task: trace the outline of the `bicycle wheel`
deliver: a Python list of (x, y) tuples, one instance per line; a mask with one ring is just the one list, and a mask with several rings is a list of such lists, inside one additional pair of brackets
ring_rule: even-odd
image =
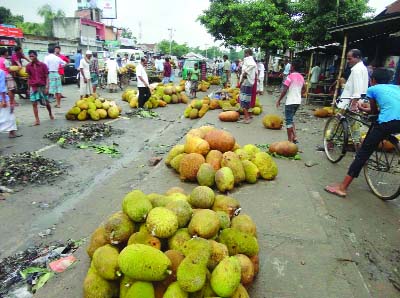
[(346, 148), (348, 141), (348, 125), (347, 121), (341, 119), (335, 116), (329, 119), (326, 124), (324, 130), (324, 138), (323, 140), (325, 153), (329, 161), (336, 163), (340, 161), (344, 156), (346, 152)]
[(400, 154), (398, 142), (392, 142), (395, 148), (389, 151), (382, 149), (376, 149), (371, 156), (364, 167), (364, 173), (367, 183), (374, 195), (383, 200), (390, 200), (394, 199), (400, 195)]

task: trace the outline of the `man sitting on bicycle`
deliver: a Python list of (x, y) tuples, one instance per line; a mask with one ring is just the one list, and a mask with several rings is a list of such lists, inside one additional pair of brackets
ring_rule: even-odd
[(389, 84), (391, 77), (391, 72), (385, 69), (376, 69), (371, 76), (371, 86), (367, 91), (367, 99), (369, 99), (369, 105), (359, 101), (358, 109), (374, 115), (378, 115), (377, 123), (373, 125), (362, 144), (360, 149), (357, 153), (355, 159), (350, 166), (347, 174), (342, 182), (326, 186), (325, 190), (330, 193), (341, 197), (345, 197), (347, 193), (347, 189), (354, 178), (358, 177), (360, 172), (367, 161), (374, 151), (383, 140), (392, 134), (396, 134), (400, 133), (400, 90), (399, 86)]

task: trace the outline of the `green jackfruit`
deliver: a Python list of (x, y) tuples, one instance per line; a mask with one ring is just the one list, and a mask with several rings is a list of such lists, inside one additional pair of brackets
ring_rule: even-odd
[(256, 225), (250, 216), (246, 214), (241, 214), (239, 215), (234, 217), (231, 222), (231, 228), (233, 228), (256, 237)]
[(165, 164), (168, 165), (170, 165), (173, 158), (182, 153), (184, 153), (184, 145), (178, 144), (179, 145), (175, 145), (169, 152), (165, 160)]
[(107, 111), (104, 109), (98, 109), (95, 111), (99, 114), (100, 118), (101, 119), (105, 119), (107, 116)]
[(202, 209), (195, 213), (194, 214), (188, 226), (189, 232), (192, 236), (198, 236), (207, 239), (212, 238), (217, 235), (220, 228), (220, 223), (219, 218), (215, 211), (207, 209)]
[(171, 265), (170, 259), (161, 251), (153, 247), (141, 244), (133, 244), (124, 248), (120, 253), (118, 261), (120, 270), (127, 276), (136, 280), (149, 281), (160, 281), (165, 279), (169, 274), (169, 269)]
[(244, 169), (242, 163), (240, 159), (234, 152), (228, 151), (223, 154), (223, 157), (221, 162), (221, 166), (224, 167), (229, 167), (232, 171), (234, 178), (235, 184), (239, 184), (244, 181), (246, 177)]
[(78, 120), (83, 121), (87, 120), (87, 110), (83, 110), (78, 114), (77, 118)]
[(225, 244), (228, 248), (230, 256), (238, 254), (244, 254), (250, 257), (254, 256), (254, 255), (258, 254), (259, 248), (257, 240), (254, 236), (251, 235), (232, 228), (229, 228), (222, 230), (219, 236), (219, 242)]
[(222, 297), (230, 297), (235, 292), (238, 287), (240, 283), (241, 275), (241, 269), (240, 264), (237, 258), (233, 257), (226, 257), (219, 263), (213, 271), (211, 275), (211, 280), (210, 280), (212, 288), (216, 294)]
[(100, 247), (94, 252), (93, 257), (92, 263), (98, 274), (103, 278), (107, 280), (115, 280), (120, 278), (121, 274), (119, 271), (118, 262), (119, 252), (117, 248), (109, 244)]
[(134, 280), (124, 275), (120, 282), (120, 289), (119, 298), (126, 298), (126, 294), (134, 282)]
[(171, 263), (171, 273), (166, 279), (161, 282), (167, 287), (172, 283), (177, 281), (177, 271), (180, 265), (184, 259), (185, 257), (182, 253), (176, 250), (169, 250), (165, 252), (165, 255), (170, 259)]
[(201, 290), (205, 284), (206, 280), (207, 273), (207, 269), (205, 265), (201, 263), (197, 263), (190, 258), (191, 257), (186, 257), (181, 263), (178, 268), (177, 275), (177, 279), (179, 286), (183, 291), (191, 293)]
[(194, 119), (198, 118), (198, 109), (194, 108), (190, 111), (189, 116), (190, 119)]
[(142, 244), (151, 246), (157, 249), (161, 249), (161, 244), (160, 240), (156, 237), (152, 236), (147, 230), (146, 228), (142, 228), (139, 232), (132, 234), (128, 241), (128, 245), (135, 244)]
[(177, 231), (178, 227), (178, 219), (174, 212), (164, 207), (156, 207), (150, 211), (147, 217), (146, 222), (146, 226), (149, 232), (153, 235), (159, 238), (168, 238), (172, 236)]
[(182, 228), (178, 230), (177, 231), (173, 236), (168, 239), (168, 246), (170, 250), (175, 250), (179, 251), (183, 253), (184, 247), (185, 242), (191, 239), (191, 235), (189, 233), (187, 228)]
[(88, 105), (88, 110), (96, 110), (97, 108), (95, 104), (96, 103), (89, 102)]
[(201, 165), (198, 172), (197, 173), (197, 180), (199, 185), (201, 186), (205, 186), (212, 187), (215, 183), (215, 174), (216, 172), (212, 165), (208, 164), (209, 163), (205, 163)]
[(145, 222), (147, 215), (153, 207), (150, 201), (142, 191), (138, 190), (134, 190), (126, 195), (123, 200), (122, 204), (122, 208), (125, 213), (129, 216), (129, 218), (135, 222)]
[(118, 287), (117, 283), (105, 280), (97, 273), (95, 269), (91, 267), (89, 269), (83, 285), (83, 298), (115, 298), (119, 297), (118, 294)]
[(198, 264), (202, 264), (206, 266), (211, 255), (212, 251), (211, 243), (207, 240), (199, 237), (195, 238), (193, 238), (184, 243), (183, 248), (183, 253), (186, 257), (190, 257), (194, 263)]
[(240, 160), (244, 161), (242, 160), (249, 160), (250, 158), (248, 153), (243, 149), (236, 149), (234, 152), (240, 159)]
[(272, 180), (276, 177), (278, 173), (278, 169), (277, 165), (270, 155), (264, 152), (260, 152), (254, 155), (256, 156), (252, 159), (252, 161), (257, 167), (259, 169), (260, 175), (263, 179), (268, 180)]
[(234, 175), (232, 171), (229, 167), (222, 167), (217, 171), (215, 175), (215, 179), (216, 185), (219, 191), (224, 192), (231, 191), (234, 187), (235, 179)]
[(90, 258), (92, 258), (94, 253), (97, 249), (98, 248), (107, 244), (110, 243), (105, 229), (104, 226), (99, 226), (93, 233), (91, 237), (89, 245), (87, 248), (87, 254), (88, 254)]
[(77, 115), (81, 112), (81, 109), (78, 107), (75, 106), (69, 110), (68, 113), (68, 114)]
[(102, 102), (98, 99), (96, 99), (94, 103), (96, 107), (96, 108), (101, 109), (103, 107)]
[(191, 108), (193, 107), (189, 106), (184, 110), (184, 116), (185, 118), (189, 118), (191, 110), (193, 109)]
[(93, 121), (97, 121), (100, 120), (100, 114), (95, 110), (89, 112), (90, 117)]
[(104, 226), (105, 226), (106, 234), (111, 244), (116, 245), (126, 243), (131, 235), (132, 235), (134, 231), (134, 227), (133, 223), (125, 213), (121, 212), (117, 212), (109, 217), (106, 222)]
[(198, 186), (193, 189), (190, 195), (189, 199), (189, 203), (191, 204), (193, 208), (199, 208), (206, 209), (211, 208), (214, 202), (215, 196), (214, 192), (210, 187), (206, 186)]
[(175, 200), (173, 201), (172, 201), (166, 205), (166, 208), (174, 212), (178, 219), (178, 224), (179, 228), (185, 227), (190, 220), (192, 216), (193, 212), (191, 207), (189, 203), (185, 200)]
[(187, 202), (188, 201), (188, 197), (184, 194), (180, 193), (176, 192), (178, 193), (173, 193), (167, 196), (170, 200), (171, 201), (183, 201)]
[(169, 195), (175, 193), (180, 193), (185, 194), (185, 190), (183, 188), (179, 187), (171, 187), (171, 188), (167, 190), (165, 194), (168, 196)]
[(231, 297), (232, 298), (250, 298), (250, 296), (247, 291), (245, 287), (243, 285), (239, 284), (238, 288), (235, 291)]
[(247, 153), (250, 160), (254, 158), (256, 153), (259, 153), (260, 151), (260, 149), (254, 145), (252, 144), (248, 144), (244, 146), (243, 147), (242, 149)]
[(154, 288), (152, 283), (151, 282), (139, 281), (135, 281), (132, 285), (127, 292), (125, 297), (128, 298), (155, 298)]
[(163, 298), (188, 298), (188, 293), (182, 290), (180, 287), (178, 282), (171, 283), (164, 295)]
[(219, 218), (220, 222), (220, 228), (223, 229), (229, 228), (231, 224), (230, 218), (228, 214), (226, 212), (222, 211), (216, 211), (217, 214)]
[(242, 164), (245, 172), (246, 182), (249, 183), (253, 184), (256, 183), (259, 176), (259, 170), (255, 164), (248, 160), (242, 160)]
[(180, 154), (179, 154), (171, 160), (171, 166), (175, 171), (179, 173), (180, 165), (180, 163), (183, 158), (186, 154), (187, 153), (182, 153)]
[(217, 211), (221, 211), (225, 212), (230, 216), (228, 217), (232, 218), (240, 207), (240, 204), (238, 200), (234, 198), (228, 196), (222, 195), (216, 195), (214, 203), (212, 209), (213, 210), (217, 212)]
[(153, 207), (153, 208), (158, 207), (164, 207), (170, 202), (170, 198), (164, 195), (155, 193), (151, 193), (147, 195), (147, 197), (151, 203)]
[(213, 240), (208, 240), (211, 244), (212, 251), (207, 265), (208, 269), (213, 270), (224, 258), (229, 256), (228, 248), (227, 248), (225, 244), (219, 243)]

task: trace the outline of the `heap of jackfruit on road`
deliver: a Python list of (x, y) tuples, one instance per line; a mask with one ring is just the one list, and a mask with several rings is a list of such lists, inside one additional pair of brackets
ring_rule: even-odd
[(165, 164), (173, 168), (180, 176), (181, 180), (197, 182), (201, 186), (215, 187), (221, 192), (226, 192), (243, 183), (256, 183), (260, 177), (266, 180), (274, 180), (278, 173), (278, 168), (276, 163), (268, 153), (262, 152), (254, 144), (248, 144), (242, 147), (237, 144), (233, 135), (226, 131), (217, 129), (211, 126), (204, 126), (199, 128), (190, 130), (186, 136), (185, 144), (179, 144), (174, 146), (168, 154), (165, 160)]
[(101, 98), (97, 98), (95, 94), (85, 98), (76, 101), (74, 106), (67, 112), (65, 116), (67, 120), (78, 120), (83, 121), (91, 119), (92, 120), (97, 121), (101, 119), (109, 118), (113, 119), (118, 118), (122, 110), (115, 102), (107, 99)]
[(223, 195), (216, 195), (212, 189), (206, 186), (198, 186), (187, 195), (182, 188), (174, 187), (163, 194), (156, 193), (146, 194), (139, 190), (134, 190), (125, 196), (122, 203), (122, 210), (110, 216), (92, 235), (87, 252), (92, 261), (83, 285), (85, 298), (132, 298), (136, 297), (157, 298), (217, 297), (250, 298), (246, 288), (251, 285), (259, 269), (259, 248), (256, 231), (256, 225), (249, 215), (240, 214), (240, 203), (234, 198)]

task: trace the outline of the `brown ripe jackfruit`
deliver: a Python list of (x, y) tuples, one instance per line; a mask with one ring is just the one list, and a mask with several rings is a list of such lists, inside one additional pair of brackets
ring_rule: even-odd
[(205, 163), (205, 159), (202, 154), (195, 153), (185, 154), (180, 162), (179, 169), (180, 176), (181, 180), (194, 181), (198, 180), (197, 179), (197, 173), (201, 165), (201, 164)]

